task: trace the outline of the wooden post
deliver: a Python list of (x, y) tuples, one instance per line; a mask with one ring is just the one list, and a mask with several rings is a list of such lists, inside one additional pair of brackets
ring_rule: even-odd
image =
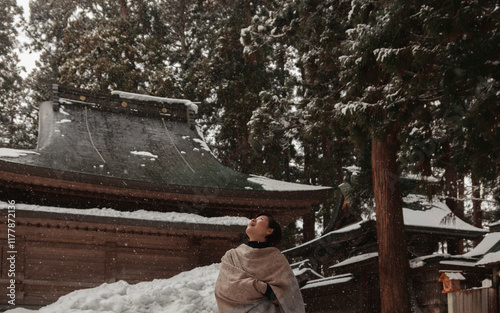
[(499, 313), (500, 312), (499, 303), (499, 284), (498, 286), (499, 280), (499, 265), (497, 264), (495, 264), (492, 271), (493, 271), (492, 276), (492, 286), (495, 292), (495, 312)]
[(447, 301), (448, 313), (455, 313), (455, 295), (452, 291), (451, 293), (447, 293)]

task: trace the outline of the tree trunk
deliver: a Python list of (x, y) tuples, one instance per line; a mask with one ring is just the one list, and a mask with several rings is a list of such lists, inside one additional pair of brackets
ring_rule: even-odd
[(460, 213), (463, 218), (465, 215), (465, 206), (464, 202), (465, 194), (465, 185), (464, 181), (465, 179), (464, 175), (460, 175), (460, 177), (457, 182), (458, 197), (457, 206), (457, 211), (460, 212)]
[(123, 18), (127, 18), (128, 16), (128, 8), (127, 1), (125, 0), (121, 0), (119, 1), (120, 5), (120, 16)]
[[(445, 203), (457, 218), (463, 219), (464, 215), (463, 212), (460, 212), (458, 202), (457, 200), (458, 196), (458, 174), (457, 172), (451, 163), (451, 151), (450, 142), (448, 138), (444, 143), (443, 147), (445, 152), (444, 160), (445, 164), (445, 171), (444, 175), (445, 183)], [(452, 255), (461, 254), (463, 253), (463, 239), (448, 239), (447, 242), (447, 252)]]
[(372, 136), (372, 154), (371, 159), (373, 175), (373, 185), (375, 199), (378, 245), (381, 306), (381, 313), (406, 313), (411, 311), (409, 297), (408, 284), (409, 267), (405, 234), (397, 157), (397, 139), (396, 134), (388, 134), (386, 138), (379, 139)]
[[(333, 160), (332, 159), (331, 152), (331, 141), (329, 137), (325, 134), (323, 134), (322, 137), (322, 146), (323, 158), (329, 161)], [(331, 211), (329, 206), (325, 204), (323, 212), (323, 229), (324, 229), (329, 225), (331, 218)], [(331, 185), (331, 180), (330, 182), (324, 181), (319, 182), (323, 185)], [(325, 178), (322, 174), (321, 177), (323, 179)], [(333, 186), (338, 186), (339, 184), (335, 185)], [(334, 165), (332, 164), (332, 166), (336, 166)], [(329, 176), (331, 175), (326, 175)]]
[[(473, 173), (471, 178), (472, 188), (472, 200), (473, 218), (473, 222), (474, 226), (481, 228), (482, 228), (482, 220), (481, 199), (480, 201), (481, 193), (481, 187), (479, 182), (474, 174)], [(475, 240), (474, 242), (474, 246), (478, 246), (476, 245), (479, 244), (480, 240)]]
[(313, 211), (310, 212), (303, 216), (303, 242), (307, 242), (314, 239), (315, 237), (315, 215)]
[[(315, 211), (311, 211), (303, 216), (303, 228), (302, 232), (303, 236), (303, 242), (309, 241), (315, 238)], [(311, 150), (309, 146), (305, 145), (304, 148), (304, 165), (306, 176), (310, 182), (312, 178), (311, 169), (311, 161), (312, 157), (311, 154)]]

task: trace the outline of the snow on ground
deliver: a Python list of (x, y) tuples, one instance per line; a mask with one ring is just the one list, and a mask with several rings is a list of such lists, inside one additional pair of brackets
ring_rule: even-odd
[(98, 287), (78, 290), (62, 297), (56, 302), (37, 310), (30, 310), (19, 308), (6, 311), (6, 313), (31, 313), (35, 312), (44, 313), (158, 313), (217, 313), (217, 308), (214, 293), (215, 282), (219, 272), (220, 264), (213, 264), (209, 266), (196, 268), (190, 271), (184, 272), (168, 279), (160, 279), (131, 285), (122, 280), (111, 284), (103, 284)]

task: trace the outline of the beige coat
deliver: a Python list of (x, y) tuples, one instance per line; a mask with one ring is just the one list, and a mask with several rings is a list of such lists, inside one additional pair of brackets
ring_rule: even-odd
[[(304, 305), (298, 284), (287, 260), (277, 248), (272, 247), (256, 249), (243, 244), (235, 249), (230, 250), (223, 256), (219, 275), (215, 287), (215, 292), (219, 313), (242, 313), (246, 312), (259, 313), (305, 313)], [(267, 283), (271, 286), (277, 298), (277, 304), (273, 303), (263, 295), (267, 287)]]

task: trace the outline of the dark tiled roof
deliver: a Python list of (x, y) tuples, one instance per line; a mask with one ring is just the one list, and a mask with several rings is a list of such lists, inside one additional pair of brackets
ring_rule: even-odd
[[(152, 97), (135, 94), (116, 92), (112, 95), (56, 87), (54, 101), (40, 103), (40, 119), (38, 147), (29, 153), (15, 157), (0, 155), (0, 172), (6, 174), (0, 179), (8, 183), (8, 177), (13, 172), (59, 180), (83, 182), (92, 185), (92, 192), (98, 191), (98, 186), (117, 188), (132, 188), (157, 192), (156, 198), (162, 198), (164, 193), (192, 195), (196, 198), (184, 196), (182, 202), (208, 202), (213, 201), (201, 198), (224, 196), (224, 205), (230, 206), (237, 197), (240, 205), (248, 199), (267, 199), (283, 207), (287, 206), (286, 201), (293, 199), (302, 202), (295, 205), (303, 208), (320, 203), (329, 195), (332, 188), (290, 183), (240, 173), (224, 166), (214, 157), (193, 123), (197, 107), (191, 101)], [(167, 196), (174, 201), (180, 201), (174, 196)], [(74, 187), (78, 196), (79, 187)], [(43, 178), (37, 184), (43, 185)], [(25, 179), (17, 177), (17, 181)]]
[[(35, 153), (16, 158), (0, 158), (12, 162), (65, 171), (138, 181), (143, 181), (174, 185), (247, 190), (296, 191), (319, 190), (328, 188), (275, 181), (261, 177), (255, 177), (234, 171), (224, 166), (216, 160), (195, 127), (187, 123), (187, 116), (192, 114), (194, 104), (188, 101), (171, 99), (167, 102), (160, 102), (162, 98), (150, 97), (131, 94), (120, 94), (123, 98), (109, 97), (122, 105), (113, 105), (107, 97), (108, 103), (103, 102), (104, 96), (91, 98), (87, 95), (77, 100), (72, 92), (70, 98), (65, 98), (63, 93), (53, 102), (45, 102), (40, 105), (39, 143)], [(147, 116), (140, 112), (148, 112)]]

